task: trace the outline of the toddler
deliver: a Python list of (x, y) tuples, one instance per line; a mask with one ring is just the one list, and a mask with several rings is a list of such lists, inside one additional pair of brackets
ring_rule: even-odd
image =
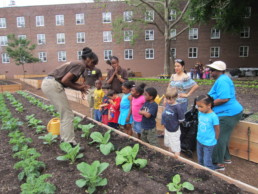
[(120, 110), (120, 105), (121, 97), (117, 94), (116, 94), (114, 90), (110, 90), (107, 94), (107, 96), (109, 99), (109, 104), (110, 104), (108, 112), (108, 126), (112, 127), (113, 128), (118, 129), (119, 126), (118, 121), (119, 115), (120, 113), (119, 108)]
[(112, 88), (111, 87), (109, 84), (104, 84), (102, 88), (103, 92), (104, 92), (104, 96), (102, 100), (102, 105), (101, 103), (100, 108), (102, 119), (102, 123), (106, 125), (108, 125), (108, 117), (109, 101), (108, 103), (109, 98), (107, 96), (108, 91)]
[(96, 80), (95, 83), (96, 90), (95, 88), (93, 96), (94, 96), (94, 119), (97, 121), (101, 122), (101, 117), (100, 106), (102, 102), (102, 98), (104, 97), (104, 93), (102, 89), (102, 82), (100, 80)]

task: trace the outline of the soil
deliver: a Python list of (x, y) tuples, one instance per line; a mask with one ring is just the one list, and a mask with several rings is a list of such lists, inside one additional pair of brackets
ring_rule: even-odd
[(11, 81), (4, 80), (0, 80), (0, 85), (10, 85), (17, 84)]

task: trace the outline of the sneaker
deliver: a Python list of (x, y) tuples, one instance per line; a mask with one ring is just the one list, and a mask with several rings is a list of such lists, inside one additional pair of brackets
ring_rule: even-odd
[(164, 134), (160, 134), (156, 136), (159, 138), (164, 138)]
[(225, 166), (221, 166), (217, 165), (216, 167), (215, 165), (215, 171), (224, 171), (225, 170)]
[(227, 164), (231, 164), (233, 162), (230, 160), (224, 160), (224, 163)]
[[(71, 142), (70, 144), (73, 148), (77, 146), (79, 144)], [(81, 147), (80, 146), (79, 152), (84, 152), (85, 150), (85, 148)]]

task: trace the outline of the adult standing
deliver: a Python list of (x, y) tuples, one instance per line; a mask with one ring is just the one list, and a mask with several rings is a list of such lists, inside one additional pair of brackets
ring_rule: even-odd
[(116, 56), (112, 56), (108, 62), (107, 60), (107, 64), (111, 65), (112, 69), (108, 71), (107, 77), (107, 81), (106, 82), (111, 85), (111, 89), (115, 91), (117, 94), (122, 93), (122, 91), (121, 87), (124, 82), (128, 80), (128, 75), (126, 70), (122, 68), (119, 64), (119, 60)]
[(55, 106), (56, 110), (60, 113), (61, 121), (61, 127), (60, 134), (61, 140), (65, 142), (69, 142), (72, 146), (76, 146), (78, 144), (75, 140), (75, 136), (74, 132), (73, 121), (74, 115), (72, 110), (69, 105), (67, 97), (65, 93), (65, 89), (63, 89), (67, 87), (81, 91), (84, 95), (87, 91), (88, 87), (85, 83), (81, 84), (77, 83), (76, 82), (83, 73), (87, 67), (95, 66), (98, 62), (98, 58), (96, 54), (92, 52), (91, 48), (85, 47), (82, 52), (82, 60), (78, 61), (68, 62), (60, 66), (48, 74), (48, 76), (44, 78), (43, 82), (41, 87), (43, 92), (49, 99), (51, 103)]
[(241, 118), (243, 109), (242, 105), (237, 101), (235, 93), (235, 89), (233, 81), (225, 74), (226, 68), (226, 64), (222, 61), (216, 61), (211, 64), (207, 65), (210, 69), (212, 77), (216, 80), (214, 84), (208, 94), (214, 98), (214, 106), (213, 111), (218, 115), (220, 124), (220, 132), (218, 140), (216, 145), (213, 151), (213, 163), (217, 164), (217, 170), (225, 170), (225, 163), (231, 163), (231, 159), (228, 147), (230, 137), (232, 132), (234, 128)]

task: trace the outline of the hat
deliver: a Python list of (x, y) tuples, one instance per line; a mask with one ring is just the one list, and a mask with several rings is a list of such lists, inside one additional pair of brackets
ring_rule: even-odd
[(207, 66), (213, 69), (220, 71), (225, 71), (226, 69), (226, 64), (222, 61), (216, 61), (212, 63), (213, 64), (207, 65)]

